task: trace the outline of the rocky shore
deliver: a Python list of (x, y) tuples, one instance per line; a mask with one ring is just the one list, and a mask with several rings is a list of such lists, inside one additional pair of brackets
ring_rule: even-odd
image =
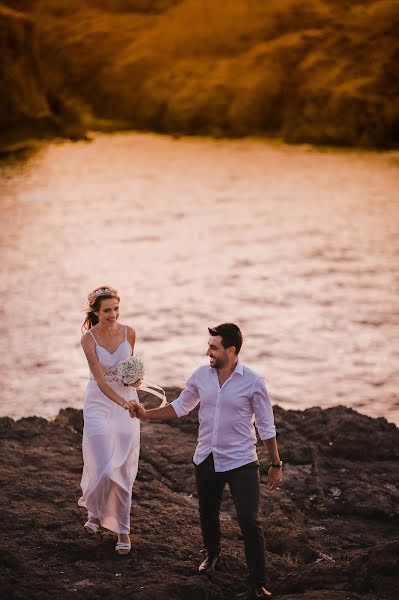
[[(191, 457), (196, 443), (197, 418), (195, 414), (167, 423), (143, 423), (139, 474), (133, 490), (132, 527), (133, 551), (126, 557), (115, 556), (113, 536), (105, 532), (95, 539), (87, 537), (83, 530), (84, 514), (77, 506), (82, 461), (81, 454), (82, 412), (66, 408), (53, 421), (32, 417), (15, 421), (9, 418), (0, 418), (0, 594), (8, 600), (121, 598), (173, 600), (246, 598), (244, 548), (227, 489), (222, 513), (223, 557), (220, 568), (211, 579), (199, 577), (196, 568), (201, 559), (201, 540)], [(259, 447), (262, 476), (261, 521), (265, 532), (268, 568), (268, 587), (283, 600), (395, 600), (399, 590), (399, 430), (384, 419), (372, 419), (343, 407), (288, 412), (276, 406), (275, 413), (282, 457), (285, 463), (285, 480), (281, 489), (271, 492), (266, 487), (267, 458), (263, 446)], [(179, 390), (167, 389), (168, 398), (173, 399)], [(141, 400), (150, 405), (151, 399), (143, 394)]]

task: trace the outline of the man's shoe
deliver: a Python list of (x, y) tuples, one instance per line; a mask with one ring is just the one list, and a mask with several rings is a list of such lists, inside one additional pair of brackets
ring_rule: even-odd
[(203, 562), (199, 565), (199, 574), (203, 574), (208, 575), (212, 573), (215, 569), (220, 557), (220, 554), (209, 554), (211, 555), (207, 555)]
[(272, 597), (272, 593), (263, 586), (256, 588), (253, 589), (252, 599), (261, 599), (268, 598)]

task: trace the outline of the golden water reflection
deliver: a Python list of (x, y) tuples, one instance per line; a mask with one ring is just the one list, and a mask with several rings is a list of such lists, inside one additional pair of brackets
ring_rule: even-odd
[(23, 163), (3, 163), (0, 168), (2, 276), (2, 387), (1, 414), (17, 417), (34, 414), (52, 417), (62, 406), (81, 406), (88, 371), (80, 347), (80, 325), (88, 291), (106, 282), (121, 290), (121, 318), (137, 330), (137, 350), (145, 361), (148, 378), (162, 385), (182, 385), (195, 367), (206, 361), (207, 326), (230, 320), (239, 323), (245, 336), (241, 359), (265, 376), (273, 401), (288, 409), (345, 404), (373, 416), (384, 416), (399, 424), (399, 199), (399, 170), (393, 154), (322, 151), (254, 140), (177, 139), (143, 134), (98, 135), (92, 143), (54, 144), (43, 148)]

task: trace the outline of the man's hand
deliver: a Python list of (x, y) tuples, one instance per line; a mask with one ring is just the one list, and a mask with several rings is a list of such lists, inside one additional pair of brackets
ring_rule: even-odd
[(131, 409), (133, 404), (134, 404), (134, 402), (133, 400), (129, 400), (123, 405), (123, 409), (124, 408), (130, 412)]
[(282, 469), (278, 469), (276, 468), (270, 467), (268, 471), (268, 485), (270, 489), (274, 489), (278, 487), (282, 480), (283, 475), (282, 474)]
[(142, 420), (146, 419), (146, 410), (143, 405), (137, 402), (133, 401), (129, 403), (129, 411), (130, 415), (132, 418), (136, 417)]

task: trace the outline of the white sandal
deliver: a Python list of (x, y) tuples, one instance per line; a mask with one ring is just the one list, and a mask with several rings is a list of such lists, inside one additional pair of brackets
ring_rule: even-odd
[(118, 555), (126, 555), (130, 552), (131, 548), (131, 543), (123, 542), (118, 541), (115, 547), (115, 550)]
[(97, 534), (100, 528), (100, 525), (96, 523), (89, 521), (88, 521), (84, 524), (84, 528), (87, 534), (93, 535)]

